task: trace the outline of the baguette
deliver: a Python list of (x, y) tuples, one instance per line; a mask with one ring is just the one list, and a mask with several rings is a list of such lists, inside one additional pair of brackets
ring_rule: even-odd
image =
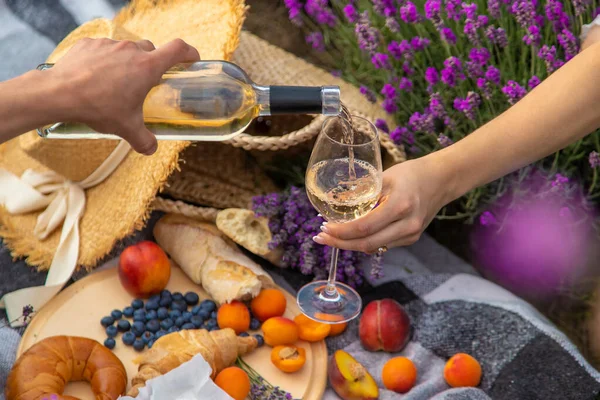
[(193, 282), (202, 286), (215, 302), (220, 305), (235, 300), (248, 300), (256, 296), (262, 288), (274, 286), (272, 278), (258, 265), (240, 251), (235, 244), (212, 224), (198, 221), (180, 215), (170, 214), (161, 218), (156, 224), (153, 231), (156, 241), (161, 247), (182, 269)]
[(216, 223), (217, 228), (235, 242), (249, 251), (269, 261), (275, 265), (281, 266), (281, 259), (283, 252), (279, 248), (271, 250), (268, 245), (273, 238), (268, 225), (268, 219), (265, 217), (257, 217), (253, 211), (246, 209), (230, 208), (221, 211), (217, 214)]

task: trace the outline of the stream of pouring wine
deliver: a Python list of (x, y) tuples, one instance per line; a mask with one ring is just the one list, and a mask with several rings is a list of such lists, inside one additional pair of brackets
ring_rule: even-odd
[[(344, 143), (351, 145), (353, 144), (354, 134), (354, 128), (351, 115), (349, 111), (345, 105), (341, 103), (341, 112), (340, 117), (342, 120), (343, 124), (342, 128), (343, 132), (343, 139)], [(354, 150), (352, 146), (349, 146), (348, 150), (349, 158), (348, 162), (349, 168), (349, 181), (351, 182), (356, 180), (356, 175), (354, 161)]]

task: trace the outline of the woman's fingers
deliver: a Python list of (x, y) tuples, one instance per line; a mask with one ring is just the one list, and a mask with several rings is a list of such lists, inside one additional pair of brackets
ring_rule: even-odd
[(151, 41), (147, 40), (144, 39), (144, 40), (137, 41), (136, 43), (139, 48), (145, 51), (151, 51), (155, 50), (155, 46), (154, 45)]
[(330, 235), (324, 232), (317, 235), (314, 239), (317, 243), (342, 249), (358, 251), (366, 253), (375, 253), (381, 247), (386, 246), (389, 248), (402, 245), (407, 245), (412, 244), (417, 241), (422, 230), (423, 223), (415, 218), (410, 218), (396, 221), (389, 224), (380, 230), (376, 231), (372, 234), (365, 237), (348, 239), (344, 239)]

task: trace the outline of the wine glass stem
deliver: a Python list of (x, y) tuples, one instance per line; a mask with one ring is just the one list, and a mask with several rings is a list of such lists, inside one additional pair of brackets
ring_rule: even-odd
[(339, 294), (336, 287), (337, 265), (339, 252), (339, 248), (332, 248), (332, 251), (330, 267), (328, 281), (326, 287), (324, 291), (323, 296), (328, 299), (334, 300), (338, 298)]

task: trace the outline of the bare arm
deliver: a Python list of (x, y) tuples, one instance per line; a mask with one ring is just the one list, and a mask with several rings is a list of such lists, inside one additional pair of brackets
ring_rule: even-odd
[(165, 71), (175, 64), (200, 60), (198, 51), (181, 40), (174, 40), (157, 49), (147, 39), (136, 42), (105, 39), (81, 39), (51, 69), (43, 71), (34, 70), (13, 79), (0, 83), (0, 143), (47, 124), (59, 122), (77, 122), (87, 124), (96, 131), (115, 134), (128, 141), (136, 151), (148, 155), (155, 152), (157, 146), (156, 137), (144, 126), (142, 110), (145, 98), (150, 89), (158, 83)]
[(327, 224), (316, 238), (316, 242), (344, 249), (356, 250), (371, 253), (383, 246), (400, 246), (414, 243), (437, 213), (443, 206), (471, 190), (501, 177), (563, 148), (600, 127), (600, 43), (595, 43), (568, 62), (507, 111), (458, 142), (446, 148), (417, 159), (402, 163), (385, 171), (383, 178), (382, 202), (375, 210), (360, 219), (342, 224)]

